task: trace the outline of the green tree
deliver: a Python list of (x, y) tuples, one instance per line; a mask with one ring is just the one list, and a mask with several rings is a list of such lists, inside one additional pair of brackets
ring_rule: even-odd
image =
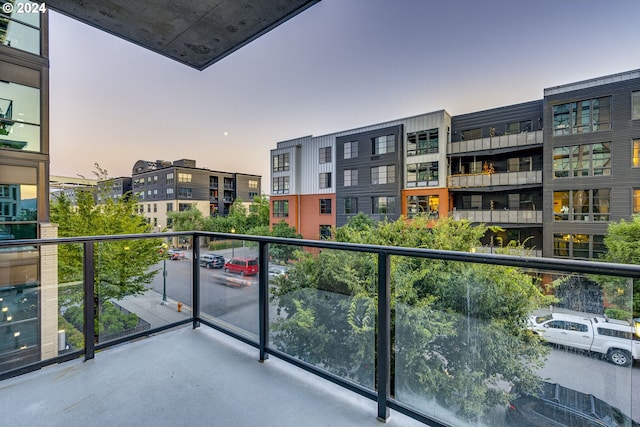
[[(640, 215), (635, 215), (629, 220), (623, 219), (619, 221), (610, 223), (604, 241), (607, 251), (602, 259), (608, 262), (628, 264), (640, 264)], [(607, 276), (599, 276), (595, 279), (602, 287), (608, 302), (616, 309), (622, 310), (617, 317), (640, 317), (640, 281), (624, 278), (618, 278)]]
[[(273, 244), (269, 246), (269, 255), (272, 260), (278, 263), (285, 264), (294, 258), (294, 254), (299, 250), (298, 246), (279, 244)], [(295, 228), (290, 226), (286, 222), (282, 221), (273, 226), (270, 235), (274, 237), (291, 238), (295, 238), (300, 239), (302, 236), (296, 232)]]
[[(96, 316), (96, 334), (101, 330), (101, 317), (108, 301), (119, 300), (129, 295), (137, 295), (143, 293), (158, 271), (152, 268), (163, 256), (158, 249), (161, 244), (160, 239), (137, 239), (133, 240), (100, 242), (95, 246), (95, 294), (94, 305)], [(60, 237), (130, 234), (148, 233), (152, 230), (143, 216), (136, 213), (137, 201), (130, 193), (115, 200), (110, 197), (100, 197), (105, 203), (97, 204), (94, 191), (80, 190), (75, 193), (76, 201), (75, 206), (62, 194), (51, 203), (51, 221), (58, 224), (58, 233)], [(83, 279), (83, 266), (84, 262), (82, 245), (74, 244), (64, 244), (58, 246), (59, 271), (59, 282), (63, 284), (80, 283)], [(61, 294), (61, 305), (70, 306), (81, 304), (83, 295), (80, 285), (65, 286)]]
[[(469, 419), (481, 416), (490, 408), (508, 403), (509, 393), (507, 384), (515, 384), (523, 390), (533, 390), (540, 382), (535, 372), (542, 364), (547, 351), (538, 338), (525, 328), (529, 313), (544, 300), (534, 277), (516, 268), (394, 256), (391, 262), (393, 376), (396, 396), (427, 395)], [(317, 364), (366, 386), (373, 386), (375, 316), (377, 300), (377, 258), (370, 254), (329, 250), (324, 250), (316, 255), (300, 251), (294, 266), (272, 291), (280, 316), (275, 323), (274, 343), (279, 348), (310, 363)], [(438, 220), (431, 229), (427, 217), (409, 221), (402, 218), (397, 221), (374, 224), (358, 220), (355, 227), (343, 226), (336, 235), (347, 242), (465, 251), (478, 247), (487, 227), (472, 227), (468, 221)]]
[(171, 227), (173, 231), (187, 231), (202, 230), (204, 229), (205, 219), (200, 211), (195, 206), (190, 206), (189, 208), (182, 211), (175, 211), (169, 212), (167, 216), (171, 221)]
[(265, 195), (260, 196), (255, 196), (252, 203), (249, 208), (249, 211), (247, 221), (247, 228), (250, 229), (257, 227), (269, 226), (270, 216), (270, 206), (269, 201)]

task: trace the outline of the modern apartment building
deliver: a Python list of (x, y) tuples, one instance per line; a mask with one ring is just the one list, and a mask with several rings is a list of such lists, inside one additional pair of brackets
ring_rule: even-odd
[(513, 240), (523, 243), (537, 256), (594, 259), (604, 251), (603, 239), (609, 223), (640, 213), (640, 69), (546, 89), (543, 99), (455, 116), (441, 111), (317, 137), (309, 136), (279, 143), (271, 152), (272, 180), (272, 224), (284, 219), (307, 239), (328, 237), (331, 225), (343, 226), (353, 214), (361, 212), (377, 220), (427, 213), (434, 219), (446, 215), (503, 228), (485, 235), (483, 250), (489, 250)]
[[(56, 237), (56, 229), (49, 224), (49, 110), (48, 13), (5, 13), (12, 8), (4, 8), (0, 13), (0, 239), (27, 239)], [(0, 370), (57, 355), (57, 275), (54, 267), (58, 259), (54, 249), (26, 246), (2, 251), (0, 255), (0, 350)]]
[(434, 219), (441, 215), (446, 215), (448, 204), (445, 175), (440, 172), (447, 169), (446, 145), (450, 138), (451, 118), (445, 110), (317, 137), (310, 136), (278, 143), (277, 148), (271, 151), (271, 224), (283, 221), (296, 228), (303, 237), (312, 239), (329, 238), (331, 227), (344, 225), (350, 217), (360, 212), (366, 213), (376, 220), (396, 219), (402, 214), (414, 215), (419, 212), (430, 212)]
[(195, 206), (204, 216), (215, 215), (227, 215), (232, 204), (239, 198), (246, 204), (250, 204), (255, 196), (261, 195), (261, 177), (257, 175), (215, 171), (203, 168), (196, 168), (196, 160), (183, 159), (172, 162), (166, 161), (148, 161), (140, 160), (135, 163), (132, 170), (132, 191), (138, 196), (140, 213), (144, 214), (150, 224), (159, 231), (171, 227), (166, 214), (173, 211), (183, 211)]
[(635, 213), (640, 213), (640, 70), (617, 74), (544, 89), (544, 119), (547, 124), (544, 129), (543, 216), (545, 227), (544, 256), (576, 258), (596, 258), (605, 250), (603, 239), (610, 222), (628, 218)]

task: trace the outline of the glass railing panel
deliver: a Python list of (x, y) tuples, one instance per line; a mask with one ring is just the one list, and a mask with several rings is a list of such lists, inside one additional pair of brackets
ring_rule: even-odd
[[(373, 254), (336, 250), (300, 248), (276, 261), (288, 260), (282, 273), (275, 272), (277, 264), (270, 265), (273, 270), (270, 289), (270, 307), (272, 311), (270, 321), (270, 343), (272, 347), (298, 359), (371, 389), (375, 389), (375, 343), (377, 304), (377, 257)], [(270, 247), (271, 258), (277, 251)], [(280, 245), (281, 249), (287, 249), (286, 245)]]
[(191, 278), (191, 250), (174, 251), (169, 249), (169, 244), (162, 240), (156, 238), (97, 242), (95, 248), (95, 290), (94, 307), (96, 316), (95, 327), (96, 343), (102, 343), (176, 323), (190, 317), (192, 283)]
[(226, 240), (219, 239), (206, 243), (206, 247), (200, 248), (200, 312), (202, 317), (252, 341), (257, 342), (259, 329), (258, 322), (258, 310), (259, 271), (258, 248), (257, 243), (246, 241), (240, 239)]
[[(513, 267), (392, 257), (392, 349), (392, 394), (397, 401), (445, 424), (460, 426), (551, 425), (601, 425), (595, 422), (604, 421), (613, 425), (630, 425), (630, 419), (639, 415), (633, 411), (637, 394), (632, 387), (636, 371), (627, 365), (636, 354), (640, 359), (640, 342), (634, 334), (631, 310), (633, 288), (629, 280), (584, 275), (526, 270)], [(604, 312), (628, 319), (623, 321), (605, 320)], [(579, 402), (587, 401), (599, 410), (587, 411)], [(553, 387), (557, 396), (548, 397), (548, 387)], [(611, 424), (614, 418), (624, 420), (622, 424)], [(612, 341), (623, 348), (613, 348)]]
[[(56, 355), (52, 349), (56, 348), (59, 354), (81, 350), (85, 348), (84, 321), (84, 245), (77, 244), (42, 245), (42, 260), (43, 272), (42, 276), (43, 290), (43, 308), (48, 306), (51, 301), (51, 297), (55, 296), (57, 312), (57, 329), (51, 329), (45, 338), (49, 343), (48, 350), (52, 356)], [(43, 327), (52, 328), (51, 322), (48, 320), (43, 323)], [(51, 270), (58, 273), (55, 278), (50, 272)], [(54, 344), (56, 340), (55, 331), (57, 331), (57, 347)], [(45, 298), (45, 292), (51, 296)]]

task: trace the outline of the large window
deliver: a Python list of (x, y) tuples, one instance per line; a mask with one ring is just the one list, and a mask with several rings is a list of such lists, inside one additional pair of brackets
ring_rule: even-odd
[(632, 92), (632, 118), (633, 120), (640, 119), (640, 91), (636, 91)]
[(273, 194), (288, 194), (289, 192), (289, 177), (287, 176), (285, 177), (277, 177), (273, 178), (272, 185)]
[(40, 15), (47, 9), (44, 2), (38, 4), (33, 2), (25, 1), (13, 2), (15, 1), (2, 1), (3, 4), (16, 4), (12, 9), (12, 13), (8, 13), (4, 7), (2, 13), (8, 17), (0, 16), (0, 43), (6, 46), (32, 53), (36, 55), (40, 55)]
[(640, 190), (639, 188), (635, 188), (634, 190), (633, 188), (632, 201), (632, 205), (633, 203), (632, 209), (632, 213), (635, 214), (640, 214)]
[(554, 136), (584, 133), (610, 129), (610, 123), (611, 113), (610, 109), (611, 97), (598, 98), (562, 104), (553, 106), (553, 132)]
[(558, 191), (554, 192), (554, 200), (553, 204), (554, 220), (559, 221), (609, 221), (610, 211), (610, 189), (594, 189), (592, 190), (578, 190)]
[(344, 185), (345, 187), (350, 186), (357, 186), (358, 184), (358, 170), (356, 169), (347, 169), (345, 170), (344, 171)]
[(513, 122), (507, 123), (505, 130), (505, 134), (512, 134), (524, 132), (532, 132), (532, 120), (524, 120), (526, 121)]
[[(40, 136), (40, 90), (38, 89), (10, 82), (0, 81), (0, 148), (6, 148), (27, 151), (41, 151)], [(0, 30), (3, 24), (0, 20)]]
[(343, 158), (345, 159), (356, 158), (358, 155), (358, 141), (352, 141), (350, 142), (346, 142), (344, 143), (343, 152)]
[(272, 172), (289, 171), (289, 153), (278, 154), (273, 156), (272, 161)]
[(482, 128), (473, 128), (475, 129), (470, 129), (464, 130), (460, 132), (460, 136), (461, 140), (469, 140), (480, 139), (482, 136)]
[(426, 130), (407, 134), (407, 155), (410, 156), (434, 153), (438, 153), (439, 147), (438, 129)]
[(407, 164), (407, 187), (414, 187), (437, 186), (439, 182), (439, 176), (438, 171), (439, 165), (437, 161), (433, 162)]
[(329, 225), (320, 225), (319, 228), (319, 236), (321, 240), (327, 240), (331, 239), (331, 226)]
[[(0, 184), (0, 240), (13, 239), (30, 239), (37, 238), (37, 189), (36, 185), (13, 184), (5, 183)], [(15, 168), (18, 169), (29, 169), (27, 168)], [(6, 169), (7, 166), (0, 166)], [(35, 172), (33, 176), (35, 180)]]
[(392, 134), (378, 137), (372, 139), (372, 154), (377, 155), (391, 153), (395, 152), (396, 136)]
[(192, 198), (192, 189), (190, 188), (178, 188), (178, 197), (181, 198)]
[(606, 247), (604, 243), (604, 235), (572, 234), (553, 234), (554, 253), (554, 257), (569, 258), (599, 259), (606, 251)]
[(273, 202), (273, 217), (285, 218), (289, 216), (289, 201), (285, 200), (276, 200), (274, 201)]
[(345, 198), (343, 204), (343, 208), (344, 214), (354, 214), (358, 212), (357, 199), (358, 198), (352, 197), (350, 198)]
[(383, 197), (372, 197), (372, 214), (392, 214), (396, 213), (396, 197), (381, 196)]
[(554, 148), (553, 153), (553, 169), (555, 178), (568, 177), (598, 176), (611, 175), (611, 142), (579, 145), (560, 147)]
[(439, 215), (439, 196), (435, 195), (420, 195), (418, 196), (407, 196), (407, 217), (412, 218), (418, 215), (427, 215), (433, 219), (437, 219)]
[(319, 203), (320, 205), (320, 214), (331, 214), (332, 212), (332, 199), (320, 199)]
[(371, 167), (371, 184), (384, 184), (395, 183), (395, 165), (384, 165), (386, 166)]
[(183, 183), (188, 183), (192, 182), (192, 174), (188, 173), (178, 173), (178, 182)]
[(640, 167), (640, 139), (634, 139), (632, 142), (632, 166), (635, 167)]
[(319, 185), (320, 189), (331, 188), (332, 184), (331, 180), (332, 180), (331, 174), (330, 172), (328, 173), (320, 173), (319, 176)]
[(330, 147), (322, 147), (320, 148), (319, 149), (319, 163), (322, 164), (327, 163), (331, 163), (331, 157), (332, 159), (331, 152), (332, 148)]

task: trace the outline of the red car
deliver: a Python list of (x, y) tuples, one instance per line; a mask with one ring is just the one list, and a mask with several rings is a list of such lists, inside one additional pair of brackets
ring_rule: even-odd
[(254, 275), (258, 274), (259, 270), (258, 260), (255, 258), (249, 258), (237, 257), (231, 259), (225, 263), (224, 268), (225, 272), (239, 273), (241, 275)]

